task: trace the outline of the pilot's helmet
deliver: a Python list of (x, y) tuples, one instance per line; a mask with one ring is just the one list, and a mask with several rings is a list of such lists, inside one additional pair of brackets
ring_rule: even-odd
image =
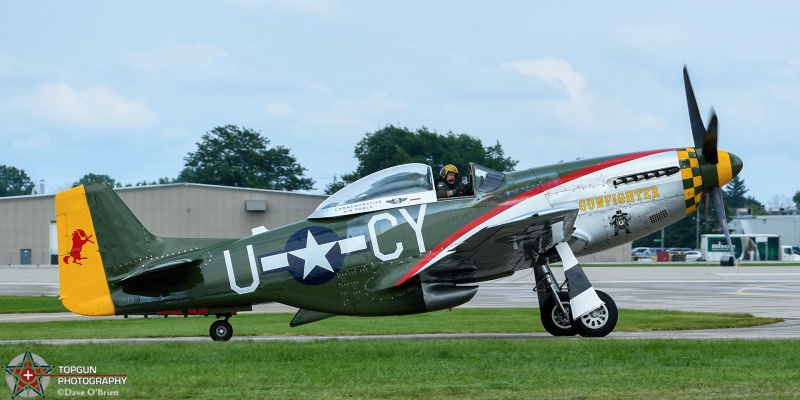
[(440, 178), (444, 179), (447, 175), (447, 173), (453, 172), (457, 177), (458, 175), (458, 169), (452, 164), (448, 164), (441, 168), (440, 173)]

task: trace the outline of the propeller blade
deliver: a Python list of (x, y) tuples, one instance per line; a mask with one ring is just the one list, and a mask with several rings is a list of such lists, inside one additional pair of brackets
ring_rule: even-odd
[(727, 227), (727, 221), (722, 195), (722, 191), (720, 187), (715, 187), (710, 190), (709, 194), (715, 209), (721, 228), (725, 235), (731, 254), (730, 265), (733, 265), (733, 261), (735, 258), (734, 250), (730, 234)]
[(686, 95), (690, 120), (694, 141), (695, 148), (703, 148), (704, 146), (706, 131), (702, 121), (695, 96), (691, 84), (686, 66), (684, 66), (683, 71)]
[(702, 155), (707, 161), (713, 164), (718, 164), (717, 142), (718, 122), (717, 116), (712, 107), (712, 115), (702, 146)]

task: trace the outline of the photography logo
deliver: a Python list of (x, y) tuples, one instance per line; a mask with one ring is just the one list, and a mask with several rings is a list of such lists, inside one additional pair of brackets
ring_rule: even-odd
[(49, 384), (50, 378), (48, 375), (52, 369), (43, 358), (26, 350), (26, 352), (15, 357), (4, 369), (7, 375), (6, 380), (10, 389), (12, 390), (12, 398), (21, 397), (29, 397), (40, 396), (44, 397), (44, 391)]

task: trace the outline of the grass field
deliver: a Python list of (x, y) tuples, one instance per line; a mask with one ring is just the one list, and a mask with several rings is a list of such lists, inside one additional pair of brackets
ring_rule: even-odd
[(0, 296), (0, 314), (19, 313), (39, 313), (66, 312), (67, 310), (58, 298), (53, 296)]
[[(251, 313), (234, 316), (230, 321), (236, 336), (333, 335), (360, 335), (428, 333), (517, 332), (544, 332), (540, 322), (538, 309), (517, 308), (471, 309), (465, 308), (401, 317), (337, 317), (294, 328), (287, 326), (293, 314), (277, 314)], [(73, 321), (10, 323), (0, 323), (0, 339), (102, 338), (206, 336), (214, 317), (193, 316), (189, 317), (151, 317), (146, 319), (141, 317)], [(641, 331), (726, 328), (753, 326), (779, 322), (778, 318), (758, 318), (748, 314), (703, 313), (660, 310), (619, 310), (619, 320), (616, 331)]]
[[(60, 397), (58, 389), (83, 390), (97, 388), (117, 392), (116, 398), (148, 399), (241, 398), (276, 399), (535, 399), (644, 399), (800, 398), (800, 341), (736, 341), (544, 339), (461, 340), (391, 340), (296, 342), (233, 342), (54, 345), (30, 345), (29, 350), (45, 359), (49, 365), (95, 366), (100, 374), (128, 374), (127, 384), (115, 386), (64, 385), (52, 380), (45, 394), (49, 397)], [(0, 360), (9, 360), (26, 350), (21, 346), (0, 345)]]
[[(311, 342), (258, 342), (128, 343), (60, 345), (24, 344), (0, 344), (0, 363), (6, 363), (27, 350), (44, 358), (50, 366), (93, 366), (99, 374), (127, 374), (126, 385), (106, 386), (59, 383), (54, 376), (45, 392), (46, 398), (201, 399), (233, 398), (282, 399), (574, 399), (643, 399), (800, 398), (800, 340), (759, 341), (753, 340), (614, 340), (581, 338), (539, 339), (372, 340), (354, 341), (327, 340)], [(460, 309), (411, 316), (370, 318), (337, 317), (296, 328), (288, 328), (292, 314), (242, 314), (231, 319), (236, 335), (361, 335), (402, 333), (515, 332), (542, 331), (537, 308), (501, 309)], [(129, 319), (0, 324), (0, 339), (95, 338), (116, 337), (205, 336), (214, 317), (192, 317), (148, 318), (136, 317)], [(739, 314), (716, 314), (655, 310), (621, 310), (617, 331), (699, 329), (750, 326), (780, 321)], [(32, 298), (21, 299), (27, 307), (13, 304), (19, 299), (0, 298), (3, 307), (29, 313)], [(42, 298), (44, 309), (55, 306)]]

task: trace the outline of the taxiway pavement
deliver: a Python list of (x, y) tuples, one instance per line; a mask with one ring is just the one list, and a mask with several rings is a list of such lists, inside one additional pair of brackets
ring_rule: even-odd
[[(630, 333), (615, 332), (608, 336), (612, 339), (659, 338), (672, 339), (773, 339), (800, 338), (800, 266), (756, 266), (726, 267), (702, 265), (674, 265), (650, 264), (645, 266), (621, 267), (590, 265), (585, 270), (595, 289), (604, 291), (610, 295), (620, 309), (663, 309), (687, 311), (745, 313), (757, 316), (784, 318), (786, 322), (761, 327), (692, 331)], [(474, 299), (461, 307), (537, 307), (536, 293), (532, 291), (534, 282), (532, 271), (526, 270), (504, 279), (482, 283)], [(0, 295), (58, 295), (58, 272), (56, 266), (0, 266)], [(31, 322), (88, 318), (69, 313), (0, 315), (0, 322)], [(259, 337), (234, 337), (235, 340), (312, 340), (329, 339), (358, 340), (364, 337), (333, 337), (305, 337), (283, 338)], [(254, 305), (254, 312), (295, 312), (294, 308), (278, 304)], [(490, 337), (549, 337), (549, 334), (523, 334), (493, 335)], [(154, 339), (130, 339), (135, 340), (209, 340), (203, 337), (197, 338)], [(556, 267), (553, 271), (559, 280), (563, 280), (563, 269)], [(432, 335), (401, 335), (402, 337), (427, 338)], [(450, 338), (457, 335), (433, 335), (436, 338)], [(459, 335), (456, 337), (485, 337), (485, 335)]]

